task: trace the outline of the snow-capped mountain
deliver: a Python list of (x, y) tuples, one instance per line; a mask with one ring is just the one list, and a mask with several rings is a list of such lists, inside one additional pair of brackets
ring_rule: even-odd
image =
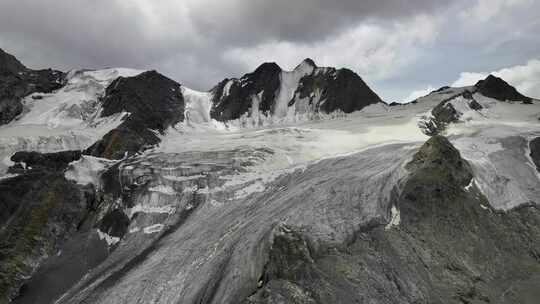
[[(102, 115), (103, 106), (100, 99), (109, 85), (117, 78), (121, 76), (134, 76), (144, 71), (125, 69), (107, 69), (95, 71), (73, 71), (62, 75), (62, 84), (57, 84), (56, 90), (40, 89), (34, 88), (30, 94), (17, 98), (9, 98), (12, 94), (6, 90), (1, 97), (0, 107), (8, 112), (11, 104), (15, 103), (20, 105), (20, 112), (0, 127), (0, 157), (3, 161), (0, 165), (0, 169), (4, 170), (12, 163), (8, 160), (13, 153), (23, 150), (45, 152), (52, 152), (75, 149), (85, 149), (121, 123), (127, 112), (114, 113), (110, 115)], [(0, 83), (4, 84), (5, 78), (1, 78)]]
[(51, 70), (32, 70), (27, 68), (14, 57), (0, 49), (0, 76), (2, 81), (0, 83), (0, 95), (1, 99), (0, 108), (0, 125), (10, 121), (22, 112), (21, 98), (35, 92), (50, 92), (58, 88), (62, 85), (64, 75), (62, 72)]
[(247, 74), (239, 79), (225, 79), (212, 89), (212, 117), (220, 121), (239, 119), (243, 114), (249, 114), (257, 123), (261, 114), (274, 116), (278, 118), (316, 112), (329, 113), (336, 111), (341, 111), (348, 113), (359, 110), (368, 105), (383, 102), (363, 81), (358, 75), (347, 69), (323, 68), (317, 67), (312, 59), (306, 59), (292, 71), (284, 71), (275, 63), (265, 63), (258, 67), (253, 73)]
[[(198, 92), (185, 87), (155, 71), (148, 72), (126, 69), (110, 69), (94, 71), (72, 71), (63, 76), (63, 82), (56, 91), (38, 89), (33, 93), (20, 98), (21, 112), (7, 120), (8, 126), (2, 128), (4, 148), (1, 155), (5, 163), (9, 164), (8, 158), (17, 150), (31, 150), (49, 152), (71, 149), (88, 149), (87, 154), (109, 158), (122, 158), (126, 153), (133, 154), (160, 143), (159, 135), (182, 122), (186, 122), (181, 127), (197, 125), (218, 129), (240, 127), (260, 127), (273, 124), (280, 125), (299, 120), (307, 120), (337, 113), (349, 113), (371, 104), (383, 102), (362, 80), (358, 75), (347, 69), (317, 68), (311, 59), (307, 59), (292, 71), (283, 71), (274, 63), (264, 63), (253, 72), (238, 79), (226, 79), (208, 92)], [(26, 134), (18, 136), (21, 129)]]
[[(539, 295), (536, 287), (540, 282), (540, 101), (522, 95), (504, 80), (491, 76), (471, 87), (456, 88), (444, 87), (408, 104), (387, 105), (353, 72), (346, 69), (320, 68), (307, 58), (292, 71), (284, 71), (275, 63), (266, 63), (240, 78), (226, 79), (207, 92), (194, 91), (154, 71), (111, 69), (94, 71), (50, 72), (60, 77), (53, 87), (34, 87), (20, 72), (33, 74), (7, 53), (0, 62), (0, 109), (21, 108), (5, 117), (0, 129), (2, 168), (0, 182), (0, 301), (18, 303), (536, 303)], [(15, 96), (9, 93), (19, 86), (26, 88)]]

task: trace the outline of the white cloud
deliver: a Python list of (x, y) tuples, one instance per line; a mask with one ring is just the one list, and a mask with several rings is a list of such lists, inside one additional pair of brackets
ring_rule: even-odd
[(374, 23), (363, 23), (340, 34), (315, 43), (299, 43), (283, 41), (275, 41), (258, 45), (254, 47), (235, 48), (225, 51), (223, 59), (243, 64), (247, 70), (252, 69), (265, 61), (277, 61), (283, 68), (290, 69), (306, 57), (313, 58), (317, 64), (324, 66), (338, 66), (351, 68), (364, 77), (371, 80), (384, 79), (399, 73), (400, 68), (412, 62), (419, 57), (422, 52), (421, 47), (432, 42), (437, 36), (438, 23), (434, 17), (426, 16), (419, 16), (406, 23), (394, 23), (388, 26), (384, 26)]
[(458, 0), (454, 1), (428, 0), (405, 1), (401, 0), (339, 0), (335, 1), (313, 0), (222, 0), (162, 0), (158, 1), (136, 0), (124, 1), (118, 0), (71, 1), (67, 0), (0, 0), (0, 48), (15, 55), (26, 65), (32, 68), (55, 68), (60, 70), (122, 66), (143, 69), (154, 69), (186, 85), (199, 89), (208, 89), (225, 77), (239, 76), (251, 71), (264, 61), (276, 61), (285, 68), (291, 68), (306, 57), (311, 57), (321, 66), (347, 67), (357, 72), (383, 96), (390, 100), (399, 99), (428, 84), (441, 84), (458, 71), (488, 70), (495, 64), (499, 67), (536, 58), (540, 44), (538, 13), (540, 4), (539, 0)]
[(459, 87), (470, 86), (475, 84), (480, 80), (485, 78), (490, 74), (488, 73), (484, 73), (466, 72), (462, 72), (457, 80), (450, 85), (453, 87)]
[(474, 85), (479, 80), (484, 79), (487, 75), (492, 74), (505, 80), (523, 94), (535, 98), (540, 98), (540, 60), (533, 59), (528, 61), (525, 65), (519, 65), (502, 69), (497, 71), (476, 73), (466, 72), (461, 73), (459, 79), (454, 82), (452, 86), (456, 87)]
[(534, 3), (534, 0), (477, 0), (476, 4), (469, 10), (462, 13), (461, 16), (463, 18), (471, 18), (475, 21), (484, 22), (488, 21), (493, 18), (496, 17), (507, 9), (512, 9), (512, 8)]
[(411, 94), (402, 101), (407, 102), (415, 100), (420, 97), (422, 97), (430, 93), (436, 89), (430, 85), (426, 88), (424, 89), (416, 90), (410, 93)]

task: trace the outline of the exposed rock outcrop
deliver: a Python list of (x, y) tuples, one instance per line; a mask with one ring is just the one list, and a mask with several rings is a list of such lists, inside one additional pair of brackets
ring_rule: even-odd
[(530, 156), (536, 166), (538, 172), (540, 172), (540, 137), (536, 137), (529, 142)]
[[(473, 95), (474, 91), (467, 88), (463, 88), (457, 94), (450, 94), (450, 96), (444, 99), (431, 110), (431, 117), (424, 117), (420, 121), (419, 126), (423, 131), (426, 134), (430, 136), (441, 134), (447, 127), (450, 123), (458, 123), (463, 113), (457, 110), (454, 103), (456, 103), (461, 109), (461, 111), (473, 110), (474, 111), (480, 111), (484, 108), (479, 102), (475, 100)], [(451, 88), (447, 87), (443, 87), (432, 92), (431, 94), (438, 93), (445, 94), (448, 89), (451, 93)]]
[(5, 303), (24, 291), (24, 285), (28, 279), (47, 257), (56, 255), (60, 247), (81, 228), (89, 212), (96, 207), (95, 192), (93, 186), (81, 186), (67, 180), (64, 176), (64, 170), (71, 161), (80, 157), (80, 151), (70, 151), (57, 153), (41, 154), (34, 152), (19, 152), (11, 158), (18, 163), (10, 168), (10, 172), (19, 174), (10, 178), (0, 180), (0, 303)]
[(105, 158), (116, 159), (139, 152), (160, 142), (157, 134), (162, 134), (169, 127), (184, 120), (184, 100), (178, 83), (154, 71), (148, 71), (133, 77), (119, 77), (109, 85), (102, 100), (103, 106), (102, 117), (126, 111), (129, 115), (122, 124), (109, 132), (100, 140), (87, 149), (84, 153)]
[(272, 109), (280, 83), (281, 68), (275, 63), (264, 63), (253, 72), (245, 75), (239, 79), (225, 79), (212, 89), (213, 95), (211, 117), (217, 120), (222, 121), (237, 119), (243, 114), (248, 112), (252, 105), (253, 97), (262, 92), (260, 98), (259, 111), (268, 112)]
[(45, 153), (21, 151), (15, 153), (10, 159), (17, 164), (9, 168), (8, 173), (23, 173), (27, 170), (40, 171), (61, 171), (67, 168), (68, 164), (73, 161), (80, 159), (81, 155), (81, 151), (65, 151), (53, 153)]
[[(319, 103), (314, 107), (324, 113), (330, 113), (336, 111), (341, 111), (348, 113), (359, 110), (371, 104), (382, 102), (379, 96), (369, 88), (365, 82), (355, 73), (348, 69), (341, 69), (327, 68), (323, 71), (319, 72), (315, 72), (302, 78), (298, 87), (297, 92), (300, 99), (308, 98), (310, 106), (314, 102)], [(316, 92), (320, 92), (320, 97), (315, 101)], [(288, 104), (290, 105), (294, 104), (295, 100)]]
[(485, 96), (496, 99), (502, 101), (520, 101), (524, 103), (531, 103), (532, 99), (521, 94), (512, 86), (502, 79), (493, 75), (489, 75), (486, 79), (478, 81), (475, 85), (477, 91)]

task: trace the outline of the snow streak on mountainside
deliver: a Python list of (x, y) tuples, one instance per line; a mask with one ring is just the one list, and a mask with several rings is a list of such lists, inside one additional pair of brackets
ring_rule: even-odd
[[(289, 103), (293, 100), (296, 94), (300, 80), (304, 77), (313, 73), (320, 73), (320, 70), (314, 66), (313, 62), (307, 60), (303, 62), (292, 71), (281, 71), (279, 93), (276, 100), (274, 110), (273, 112), (275, 116), (282, 117), (287, 116), (288, 112)], [(293, 113), (297, 112), (293, 108)], [(319, 102), (315, 102), (316, 105)]]
[(194, 124), (203, 124), (211, 122), (210, 112), (211, 106), (212, 94), (208, 92), (199, 92), (188, 88), (182, 85), (182, 92), (186, 106), (185, 118), (186, 122)]

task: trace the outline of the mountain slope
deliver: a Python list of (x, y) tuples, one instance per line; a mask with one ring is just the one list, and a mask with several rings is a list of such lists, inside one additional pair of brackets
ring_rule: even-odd
[(158, 73), (121, 69), (69, 72), (62, 87), (50, 93), (34, 93), (22, 98), (24, 110), (18, 119), (0, 127), (6, 175), (0, 177), (0, 302), (29, 303), (385, 303), (535, 303), (540, 276), (540, 171), (539, 165), (540, 102), (530, 99), (509, 100), (517, 91), (506, 83), (488, 78), (482, 85), (460, 88), (442, 88), (409, 104), (386, 106), (354, 72), (318, 67), (308, 59), (292, 71), (283, 71), (275, 64), (265, 64), (240, 79), (228, 79), (207, 93), (191, 90)]
[(12, 164), (9, 160), (10, 156), (17, 151), (26, 150), (45, 152), (56, 152), (64, 150), (82, 150), (93, 144), (112, 129), (121, 124), (126, 112), (113, 114), (106, 117), (101, 117), (102, 105), (100, 99), (111, 82), (120, 76), (135, 76), (143, 71), (127, 69), (105, 69), (94, 71), (72, 71), (66, 74), (64, 83), (61, 88), (48, 93), (33, 93), (21, 99), (22, 113), (17, 119), (0, 127), (0, 170), (5, 171), (6, 167)]
[[(448, 124), (470, 120), (484, 120), (489, 118), (492, 105), (496, 107), (505, 107), (504, 104), (499, 104), (499, 102), (520, 102), (524, 104), (533, 104), (533, 99), (525, 96), (520, 93), (513, 87), (501, 79), (491, 75), (485, 79), (480, 81), (475, 85), (470, 87), (456, 88), (444, 87), (416, 100), (418, 102), (424, 99), (432, 100), (436, 99), (441, 101), (421, 120), (421, 128), (429, 135), (439, 134), (445, 130)], [(511, 113), (503, 113), (506, 115), (511, 115)]]
[(127, 118), (117, 127), (110, 131), (100, 140), (86, 150), (85, 154), (113, 159), (121, 158), (127, 153), (132, 154), (142, 150), (146, 147), (159, 143), (159, 139), (154, 132), (162, 133), (169, 127), (184, 120), (184, 101), (179, 84), (154, 71), (148, 71), (135, 76), (126, 78), (120, 77), (113, 81), (107, 88), (101, 101), (103, 109), (101, 113), (102, 118), (125, 112), (129, 113)]
[(21, 101), (22, 98), (34, 92), (41, 92), (48, 93), (62, 86), (64, 75), (62, 72), (51, 70), (32, 70), (27, 68), (13, 56), (0, 49), (0, 125), (8, 123), (21, 113), (23, 109)]
[(527, 205), (502, 214), (494, 212), (476, 187), (466, 188), (473, 176), (471, 168), (445, 137), (435, 136), (425, 143), (406, 166), (410, 174), (400, 182), (400, 189), (392, 199), (392, 215), (399, 217), (386, 225), (375, 222), (357, 232), (351, 242), (338, 249), (314, 250), (302, 232), (290, 228), (275, 236), (259, 289), (243, 303), (416, 303), (535, 303), (539, 295), (533, 287), (539, 282), (540, 265), (538, 261), (540, 246), (540, 209), (534, 205)]

